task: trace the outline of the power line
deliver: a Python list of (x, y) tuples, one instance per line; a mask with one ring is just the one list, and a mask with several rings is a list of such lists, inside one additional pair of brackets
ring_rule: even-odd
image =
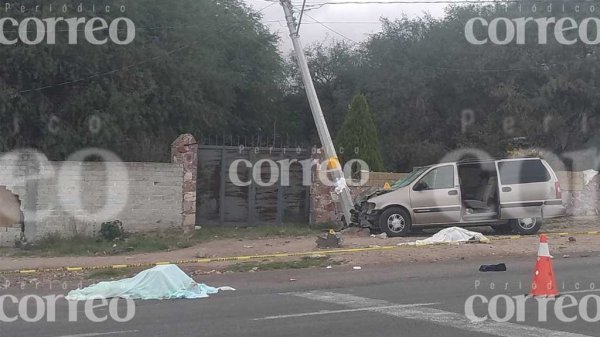
[[(34, 32), (41, 33), (51, 32), (55, 33), (64, 32), (97, 32), (110, 30), (107, 26), (106, 28), (95, 27), (90, 29), (69, 29), (47, 30), (26, 30), (22, 32), (30, 33)], [(166, 26), (144, 27), (135, 27), (135, 31), (142, 30), (173, 30), (177, 29), (184, 28), (200, 27), (201, 25), (197, 24), (195, 25), (173, 26)], [(259, 9), (256, 13), (261, 13), (261, 12), (278, 3), (277, 1), (265, 0), (271, 3)], [(16, 33), (21, 32), (21, 30), (3, 30), (4, 33)], [(122, 28), (120, 29), (116, 29), (117, 32), (121, 32), (129, 30), (126, 28)]]
[(423, 0), (419, 1), (397, 0), (383, 1), (370, 0), (368, 1), (347, 1), (325, 2), (307, 2), (307, 10), (312, 10), (321, 8), (325, 6), (332, 5), (379, 5), (418, 4), (447, 4), (445, 5), (454, 4), (488, 4), (511, 3), (521, 3), (523, 0), (459, 0), (455, 1), (447, 0), (433, 0), (427, 1)]
[[(369, 25), (377, 24), (381, 24), (381, 21), (322, 21), (318, 22), (312, 21), (304, 21), (303, 24), (321, 24), (319, 23), (326, 24), (371, 24)], [(266, 23), (281, 23), (283, 27), (284, 26), (286, 21), (282, 20), (266, 20), (261, 22)]]
[(274, 1), (270, 1), (268, 1), (273, 3), (270, 3), (270, 4), (263, 7), (259, 10), (258, 11), (257, 13), (260, 13), (270, 7), (278, 3)]
[(168, 51), (164, 54), (155, 56), (123, 67), (100, 73), (98, 73), (85, 77), (78, 79), (40, 87), (29, 89), (19, 91), (20, 94), (38, 91), (64, 86), (81, 82), (104, 76), (111, 75), (119, 72), (126, 71), (131, 69), (154, 61), (163, 58), (183, 49), (188, 48), (196, 43), (185, 45)]
[(319, 24), (328, 30), (332, 32), (345, 39), (354, 43), (356, 43), (358, 42), (354, 40), (335, 30), (323, 23), (308, 14), (304, 14), (316, 22), (315, 23)]
[(301, 9), (299, 18), (297, 27), (296, 34), (298, 34), (302, 20), (303, 14), (305, 9), (306, 1), (307, 0), (303, 0), (302, 7)]
[(547, 70), (547, 66), (541, 65), (540, 66), (520, 68), (504, 68), (492, 69), (478, 68), (480, 69), (474, 68), (453, 68), (449, 67), (427, 66), (420, 66), (423, 68), (427, 68), (435, 70), (441, 70), (457, 72), (465, 72), (482, 73), (505, 72), (515, 72), (533, 70)]
[[(97, 27), (90, 29), (74, 29), (76, 30), (69, 29), (47, 30), (23, 30), (25, 31), (17, 30), (3, 30), (4, 33), (14, 33), (25, 32), (30, 33), (34, 32), (41, 33), (48, 33), (71, 32), (102, 32), (107, 31), (111, 28), (103, 28)], [(197, 24), (196, 25), (174, 26), (166, 26), (144, 27), (135, 27), (136, 32), (140, 30), (144, 31), (161, 30), (165, 31), (168, 30), (173, 30), (183, 28), (201, 27), (201, 25)], [(114, 31), (121, 32), (128, 31), (128, 28), (121, 28)]]
[[(43, 91), (47, 89), (60, 87), (87, 81), (100, 77), (112, 75), (121, 72), (127, 71), (132, 69), (155, 61), (169, 56), (175, 53), (193, 46), (201, 42), (201, 40), (197, 40), (197, 41), (189, 43), (167, 51), (163, 54), (148, 58), (135, 63), (103, 72), (97, 73), (74, 80), (66, 81), (49, 85), (17, 91), (20, 94)], [(263, 46), (267, 47), (272, 46), (264, 41), (259, 40), (254, 36), (249, 35), (248, 38), (253, 41)]]
[(383, 0), (378, 0), (360, 1), (355, 0), (351, 1), (334, 1), (330, 2), (322, 1), (308, 1), (307, 4), (337, 5), (344, 4), (473, 4), (496, 3), (520, 3), (524, 0), (458, 0), (454, 1), (450, 0), (421, 0), (417, 1), (403, 0), (391, 0), (387, 1)]

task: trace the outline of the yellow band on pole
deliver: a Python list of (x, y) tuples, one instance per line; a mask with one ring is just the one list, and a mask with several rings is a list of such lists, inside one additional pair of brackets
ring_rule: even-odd
[(341, 166), (337, 157), (334, 156), (334, 157), (329, 158), (327, 162), (327, 168), (331, 170), (332, 169), (336, 169), (341, 167)]

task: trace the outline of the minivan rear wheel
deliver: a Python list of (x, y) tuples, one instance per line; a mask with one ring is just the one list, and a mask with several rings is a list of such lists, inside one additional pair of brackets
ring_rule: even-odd
[(398, 207), (391, 207), (382, 212), (379, 218), (379, 226), (382, 231), (386, 233), (388, 237), (393, 237), (404, 236), (408, 234), (411, 230), (412, 222), (409, 213), (405, 209)]
[(521, 235), (532, 235), (537, 233), (541, 227), (542, 223), (542, 218), (532, 217), (530, 218), (523, 218), (515, 219), (511, 220), (511, 226), (514, 232)]

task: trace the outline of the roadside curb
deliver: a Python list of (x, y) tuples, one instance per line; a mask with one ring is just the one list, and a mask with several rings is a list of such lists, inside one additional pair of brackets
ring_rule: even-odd
[[(10, 270), (0, 271), (0, 275), (15, 274), (28, 274), (63, 271), (72, 272), (105, 269), (117, 269), (147, 267), (170, 264), (182, 265), (183, 264), (199, 264), (230, 261), (242, 261), (271, 258), (302, 257), (302, 256), (323, 255), (350, 254), (354, 253), (374, 251), (381, 251), (406, 248), (423, 248), (433, 246), (431, 245), (418, 245), (406, 243), (394, 245), (365, 247), (361, 248), (344, 248), (291, 253), (260, 254), (256, 255), (203, 258), (172, 261), (163, 261), (148, 263), (126, 264), (104, 265), (81, 267), (73, 266), (68, 266), (49, 268), (28, 269)], [(584, 231), (580, 232), (544, 232), (539, 234), (545, 234), (562, 237), (574, 235), (599, 235), (600, 231)], [(500, 236), (490, 238), (490, 242), (506, 240), (516, 240), (533, 236), (511, 235), (509, 236)]]

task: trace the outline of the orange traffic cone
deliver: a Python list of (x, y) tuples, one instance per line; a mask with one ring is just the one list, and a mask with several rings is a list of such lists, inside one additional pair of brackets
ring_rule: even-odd
[(550, 254), (546, 234), (541, 234), (540, 239), (537, 261), (535, 267), (533, 276), (532, 287), (530, 295), (537, 296), (557, 296), (558, 294), (556, 281), (552, 263), (552, 257)]

